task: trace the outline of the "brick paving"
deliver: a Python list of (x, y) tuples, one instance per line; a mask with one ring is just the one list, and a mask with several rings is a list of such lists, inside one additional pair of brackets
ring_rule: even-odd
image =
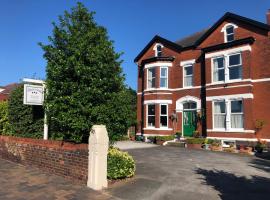
[(44, 173), (38, 169), (32, 167), (20, 165), (19, 164), (0, 159), (0, 199), (3, 200), (76, 200), (93, 199), (102, 200), (113, 199), (110, 195), (95, 191), (90, 189), (85, 186), (76, 184), (70, 181), (58, 176)]

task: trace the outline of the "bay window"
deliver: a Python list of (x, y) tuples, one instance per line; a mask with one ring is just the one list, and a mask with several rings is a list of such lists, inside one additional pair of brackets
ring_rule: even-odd
[(148, 88), (155, 88), (156, 86), (155, 81), (156, 83), (156, 69), (154, 68), (149, 68), (148, 71), (147, 75), (148, 77), (147, 76), (148, 82), (148, 86), (147, 84)]
[(166, 67), (161, 67), (160, 70), (160, 88), (167, 88), (168, 86), (168, 68)]
[(243, 105), (243, 101), (241, 100), (226, 100), (222, 101), (217, 101), (213, 102), (213, 122), (214, 129), (223, 129), (230, 130), (239, 129), (243, 129), (244, 127), (244, 120)]
[(147, 109), (147, 126), (150, 127), (155, 127), (155, 104), (148, 104)]
[(168, 127), (168, 105), (166, 104), (160, 104), (160, 127)]
[(220, 128), (225, 129), (226, 125), (226, 114), (225, 101), (217, 101), (219, 102), (214, 102), (214, 128), (220, 129), (222, 129)]

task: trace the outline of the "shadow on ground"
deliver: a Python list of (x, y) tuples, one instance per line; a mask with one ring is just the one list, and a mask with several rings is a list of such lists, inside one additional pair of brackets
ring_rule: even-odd
[(246, 177), (244, 176), (237, 176), (234, 174), (223, 171), (215, 170), (196, 169), (196, 173), (202, 176), (203, 183), (214, 188), (215, 190), (219, 192), (219, 195), (222, 200), (252, 200), (261, 198), (262, 199), (269, 199), (269, 193), (270, 179), (268, 178), (257, 176)]
[(262, 170), (269, 173), (270, 171), (270, 160), (258, 159), (254, 159), (250, 162), (249, 166), (253, 167), (257, 169)]

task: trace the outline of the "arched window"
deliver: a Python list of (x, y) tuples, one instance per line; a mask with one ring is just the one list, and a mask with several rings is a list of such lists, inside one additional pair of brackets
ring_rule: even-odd
[(226, 41), (229, 42), (233, 41), (234, 39), (234, 27), (231, 25), (230, 25), (226, 27)]
[(235, 40), (235, 29), (239, 27), (235, 24), (231, 23), (226, 23), (228, 24), (225, 24), (221, 30), (221, 32), (224, 32), (224, 42), (230, 42)]
[(183, 104), (183, 108), (184, 110), (191, 109), (196, 109), (197, 107), (196, 102), (188, 101), (190, 102), (186, 102)]

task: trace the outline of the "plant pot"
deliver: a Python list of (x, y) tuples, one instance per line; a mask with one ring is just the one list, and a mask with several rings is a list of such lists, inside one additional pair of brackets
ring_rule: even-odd
[(210, 150), (211, 148), (211, 144), (204, 144), (203, 147), (205, 150)]
[(222, 146), (212, 146), (209, 148), (213, 151), (222, 151)]
[(187, 148), (192, 149), (202, 149), (202, 144), (187, 144)]
[(263, 148), (259, 147), (255, 147), (256, 152), (258, 153), (262, 153), (263, 152)]
[(166, 141), (161, 140), (158, 140), (157, 139), (156, 144), (160, 145), (164, 145), (162, 144)]

